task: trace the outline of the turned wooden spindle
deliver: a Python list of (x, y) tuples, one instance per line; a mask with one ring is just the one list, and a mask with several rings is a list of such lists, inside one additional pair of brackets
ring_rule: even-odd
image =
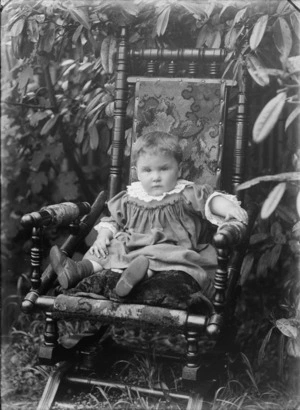
[(31, 266), (32, 270), (31, 277), (31, 282), (32, 290), (35, 291), (39, 289), (41, 282), (41, 267), (42, 255), (41, 242), (42, 228), (35, 228), (35, 226), (32, 230), (32, 236), (31, 259)]
[(215, 274), (214, 285), (215, 290), (215, 294), (213, 299), (213, 303), (217, 312), (222, 312), (225, 302), (226, 298), (227, 278), (228, 273), (229, 249), (223, 249), (217, 248), (217, 253), (218, 267)]
[(126, 28), (122, 26), (116, 64), (117, 67), (116, 72), (115, 92), (114, 113), (114, 122), (112, 138), (111, 159), (109, 181), (109, 199), (116, 195), (121, 190), (122, 176), (123, 170), (122, 168), (124, 151), (125, 129), (125, 124), (128, 92), (127, 88), (128, 60), (127, 56), (128, 50)]
[(186, 334), (187, 347), (186, 360), (186, 366), (190, 368), (194, 368), (198, 366), (198, 358), (199, 348), (198, 346), (199, 334), (197, 331), (193, 330), (188, 330)]
[(57, 321), (53, 319), (52, 312), (45, 312), (46, 318), (46, 322), (44, 336), (44, 344), (47, 346), (52, 346), (54, 347), (58, 345), (58, 332)]
[(212, 78), (220, 78), (220, 64), (216, 61), (212, 61), (207, 65), (208, 73), (209, 77)]
[(239, 83), (239, 89), (237, 105), (236, 126), (236, 130), (234, 142), (233, 168), (232, 173), (232, 187), (234, 193), (238, 185), (244, 180), (244, 176), (247, 163), (247, 154), (249, 131), (249, 103), (247, 99), (247, 95), (249, 91), (250, 83), (250, 79), (245, 67), (244, 67), (242, 71), (241, 80)]
[(151, 77), (154, 76), (154, 75), (156, 71), (156, 64), (154, 60), (150, 60), (149, 62), (148, 60), (147, 67), (147, 76)]
[(195, 61), (191, 61), (190, 63), (189, 61), (188, 72), (189, 77), (194, 78), (196, 75), (197, 69), (197, 65)]
[(175, 64), (177, 63), (173, 60), (169, 62), (168, 67), (168, 75), (172, 77), (174, 77), (175, 76), (177, 64)]

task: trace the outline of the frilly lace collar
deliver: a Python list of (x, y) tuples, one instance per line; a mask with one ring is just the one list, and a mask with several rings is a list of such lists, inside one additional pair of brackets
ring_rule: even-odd
[(127, 186), (127, 191), (129, 195), (130, 196), (141, 200), (145, 202), (150, 202), (154, 200), (159, 201), (160, 201), (168, 195), (169, 195), (182, 192), (187, 185), (193, 185), (193, 183), (189, 181), (181, 179), (177, 181), (176, 185), (173, 190), (166, 192), (159, 196), (152, 196), (147, 193), (142, 186), (141, 181), (133, 182), (131, 185)]

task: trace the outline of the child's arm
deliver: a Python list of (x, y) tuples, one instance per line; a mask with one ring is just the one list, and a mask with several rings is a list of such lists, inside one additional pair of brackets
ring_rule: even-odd
[(98, 235), (95, 241), (91, 247), (90, 249), (90, 253), (95, 254), (98, 258), (103, 257), (105, 258), (108, 254), (107, 245), (109, 245), (113, 237), (113, 233), (111, 229), (102, 227), (98, 230)]
[(236, 203), (231, 201), (224, 196), (220, 195), (215, 195), (211, 200), (209, 205), (211, 213), (219, 216), (224, 218), (225, 222), (233, 218), (243, 222), (247, 221), (248, 217), (247, 212)]

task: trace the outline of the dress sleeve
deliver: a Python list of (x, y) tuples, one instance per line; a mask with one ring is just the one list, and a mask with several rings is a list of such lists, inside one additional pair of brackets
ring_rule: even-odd
[[(241, 201), (240, 203), (235, 195), (232, 195), (220, 192), (213, 192), (208, 198), (205, 205), (205, 216), (207, 220), (208, 220), (213, 224), (219, 226), (224, 223), (224, 218), (215, 214), (212, 213), (210, 207), (210, 203), (212, 199), (216, 196), (222, 196), (226, 198), (228, 200), (234, 203), (238, 206), (240, 206)], [(248, 223), (248, 219), (243, 220), (245, 221), (241, 221), (246, 224)]]
[(108, 202), (108, 209), (110, 213), (110, 216), (102, 218), (99, 224), (95, 225), (94, 228), (98, 233), (101, 228), (107, 228), (111, 230), (114, 235), (124, 227), (126, 223), (127, 219), (126, 214), (127, 216), (127, 199), (128, 195), (127, 195), (126, 191), (122, 191), (110, 200)]
[[(220, 216), (216, 215), (211, 212), (210, 205), (211, 200), (216, 196), (220, 195), (233, 202), (239, 207), (240, 203), (235, 196), (217, 191), (214, 192), (213, 188), (209, 185), (203, 185), (191, 184), (184, 189), (184, 195), (195, 211), (201, 214), (202, 217), (206, 219), (213, 224), (219, 226), (224, 222), (224, 218)], [(244, 223), (247, 224), (248, 220), (245, 220)]]
[(213, 192), (213, 188), (209, 185), (204, 185), (190, 184), (184, 189), (183, 194), (185, 197), (187, 201), (198, 214), (199, 212), (204, 219), (205, 216), (205, 205), (209, 197)]

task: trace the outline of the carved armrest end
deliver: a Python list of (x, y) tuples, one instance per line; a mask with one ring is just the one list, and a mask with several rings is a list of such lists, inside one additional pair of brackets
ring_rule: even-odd
[(246, 238), (247, 230), (247, 226), (246, 224), (236, 220), (230, 220), (232, 221), (225, 222), (221, 225), (219, 227), (216, 233), (213, 238), (214, 243), (216, 247), (220, 249), (231, 248), (243, 243)]

